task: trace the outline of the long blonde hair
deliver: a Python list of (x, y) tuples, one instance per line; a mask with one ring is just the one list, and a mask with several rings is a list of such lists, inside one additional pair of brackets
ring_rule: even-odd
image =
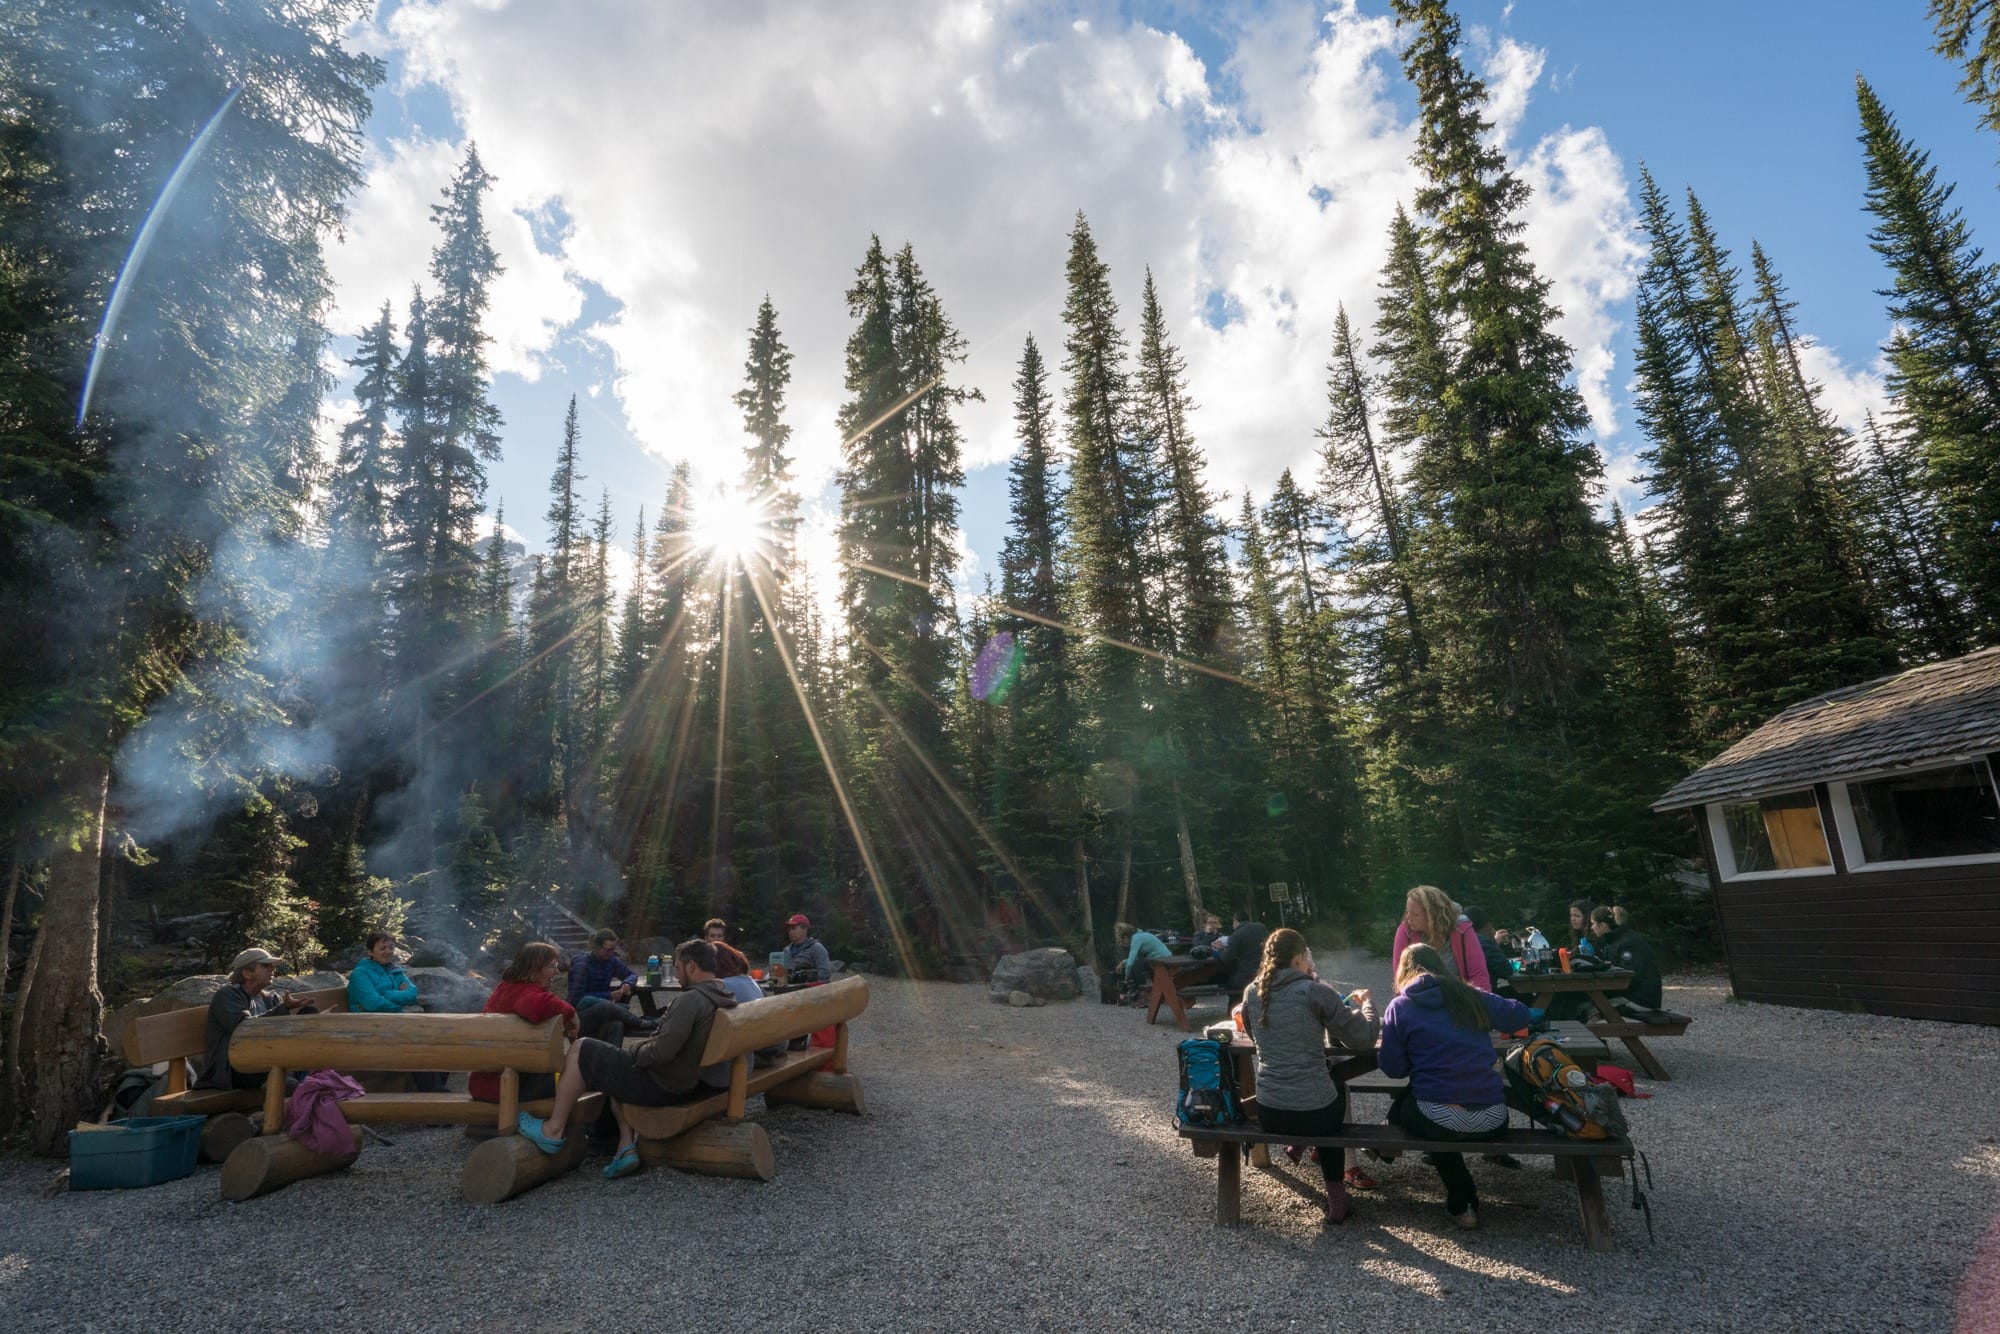
[(1260, 1000), (1258, 1026), (1267, 1028), (1272, 995), (1270, 981), (1276, 972), (1293, 964), (1309, 948), (1301, 933), (1295, 929), (1282, 927), (1268, 934), (1264, 945), (1260, 969), (1253, 983), (1258, 991)]
[(1394, 980), (1395, 990), (1402, 994), (1417, 977), (1429, 975), (1442, 987), (1445, 1010), (1455, 1025), (1483, 1031), (1492, 1027), (1491, 1013), (1479, 992), (1455, 976), (1438, 950), (1427, 944), (1418, 943), (1407, 946), (1399, 959)]
[(1448, 948), (1458, 915), (1458, 907), (1442, 889), (1431, 885), (1419, 885), (1412, 888), (1406, 897), (1406, 923), (1408, 907), (1414, 903), (1424, 924), (1418, 934), (1422, 942), (1440, 950)]

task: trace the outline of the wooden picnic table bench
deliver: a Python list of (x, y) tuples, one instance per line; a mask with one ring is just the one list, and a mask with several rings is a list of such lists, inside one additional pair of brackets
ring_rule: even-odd
[(1197, 960), (1191, 956), (1174, 955), (1150, 959), (1152, 975), (1146, 1019), (1149, 1026), (1154, 1023), (1163, 1004), (1169, 1009), (1181, 1031), (1190, 1031), (1187, 1013), (1189, 999), (1198, 996), (1227, 996), (1227, 987), (1212, 980), (1221, 975), (1224, 965), (1219, 959)]
[(1664, 1082), (1671, 1080), (1666, 1068), (1643, 1042), (1646, 1037), (1679, 1036), (1685, 1032), (1689, 1021), (1647, 1023), (1633, 1020), (1615, 1008), (1607, 993), (1628, 989), (1635, 975), (1624, 968), (1586, 971), (1511, 974), (1509, 980), (1518, 993), (1533, 993), (1531, 1004), (1546, 1011), (1557, 995), (1583, 993), (1599, 1016), (1586, 1022), (1593, 1033), (1602, 1039), (1623, 1040), (1632, 1058), (1650, 1077)]
[[(123, 1041), (127, 1064), (140, 1068), (166, 1062), (167, 1091), (154, 1096), (149, 1109), (153, 1115), (198, 1115), (206, 1118), (201, 1149), (202, 1161), (221, 1163), (238, 1144), (257, 1133), (248, 1115), (264, 1107), (263, 1090), (190, 1088), (189, 1061), (206, 1056), (208, 1006), (194, 1005), (135, 1019), (126, 1024)], [(347, 994), (345, 986), (298, 993), (326, 1014), (346, 1010)], [(274, 1013), (254, 1022), (277, 1017)]]
[[(870, 991), (864, 977), (848, 976), (832, 983), (809, 986), (716, 1012), (701, 1059), (703, 1068), (728, 1063), (731, 1078), (727, 1090), (703, 1090), (689, 1100), (662, 1107), (619, 1106), (620, 1113), (638, 1132), (639, 1157), (649, 1165), (668, 1165), (703, 1174), (770, 1180), (776, 1171), (768, 1136), (762, 1126), (745, 1120), (747, 1098), (762, 1093), (768, 1105), (784, 1103), (860, 1114), (864, 1111), (858, 1078), (848, 1071), (848, 1023), (866, 1009)], [(756, 1052), (830, 1028), (834, 1030), (833, 1046), (791, 1051), (759, 1061)]]
[(1229, 1227), (1240, 1222), (1242, 1159), (1237, 1146), (1296, 1146), (1318, 1148), (1324, 1153), (1367, 1148), (1386, 1154), (1410, 1152), (1452, 1152), (1482, 1154), (1546, 1155), (1567, 1163), (1578, 1192), (1579, 1210), (1586, 1246), (1595, 1252), (1614, 1249), (1614, 1236), (1602, 1189), (1599, 1159), (1628, 1157), (1634, 1150), (1628, 1138), (1582, 1142), (1549, 1130), (1507, 1130), (1473, 1141), (1443, 1141), (1419, 1138), (1394, 1125), (1348, 1125), (1339, 1135), (1310, 1137), (1266, 1132), (1251, 1125), (1236, 1127), (1204, 1127), (1180, 1125), (1177, 1133), (1191, 1142), (1197, 1156), (1216, 1158), (1218, 1170), (1217, 1223)]
[[(514, 1139), (518, 1112), (524, 1109), (545, 1115), (553, 1109), (553, 1098), (524, 1101), (519, 1096), (521, 1074), (559, 1074), (564, 1068), (565, 1046), (561, 1022), (555, 1018), (533, 1026), (516, 1014), (344, 1014), (272, 1015), (241, 1025), (230, 1038), (230, 1062), (239, 1071), (265, 1071), (263, 1135), (239, 1145), (224, 1164), (224, 1198), (246, 1199), (304, 1177), (339, 1169), (353, 1158), (319, 1155), (283, 1134), (288, 1075), (311, 1070), (499, 1072), (499, 1102), (476, 1100), (468, 1093), (434, 1092), (369, 1093), (337, 1104), (349, 1124), (487, 1125)], [(508, 1193), (516, 1193), (579, 1164), (586, 1140), (579, 1135), (557, 1155), (539, 1154), (508, 1175)], [(594, 1117), (602, 1101), (579, 1114)]]

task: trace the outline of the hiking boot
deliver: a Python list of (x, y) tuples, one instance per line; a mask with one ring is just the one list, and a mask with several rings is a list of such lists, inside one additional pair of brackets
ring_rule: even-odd
[(1353, 1190), (1372, 1191), (1378, 1188), (1379, 1182), (1358, 1167), (1346, 1168), (1342, 1183)]

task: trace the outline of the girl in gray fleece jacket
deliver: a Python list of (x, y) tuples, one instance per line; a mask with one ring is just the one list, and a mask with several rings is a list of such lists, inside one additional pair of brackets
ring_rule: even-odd
[[(1345, 1093), (1329, 1073), (1324, 1038), (1352, 1051), (1372, 1051), (1379, 1028), (1370, 993), (1356, 990), (1345, 1002), (1337, 991), (1315, 977), (1310, 950), (1299, 931), (1281, 927), (1266, 938), (1261, 968), (1243, 996), (1242, 1017), (1256, 1047), (1257, 1112), (1262, 1130), (1305, 1137), (1338, 1134), (1345, 1122)], [(1342, 1154), (1323, 1154), (1321, 1164), (1327, 1190), (1326, 1217), (1332, 1223), (1344, 1222), (1350, 1209), (1341, 1173)]]

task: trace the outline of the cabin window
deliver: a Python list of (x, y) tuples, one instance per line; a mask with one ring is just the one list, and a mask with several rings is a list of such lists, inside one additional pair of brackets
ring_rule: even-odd
[(1710, 807), (1718, 836), (1718, 850), (1724, 852), (1728, 863), (1722, 868), (1725, 878), (1743, 875), (1830, 868), (1831, 858), (1817, 803), (1810, 789), (1744, 802), (1724, 803)]
[(1859, 848), (1866, 863), (1897, 862), (1969, 857), (2000, 856), (2000, 806), (1990, 768), (1983, 760), (1972, 763), (1847, 783), (1846, 788)]

